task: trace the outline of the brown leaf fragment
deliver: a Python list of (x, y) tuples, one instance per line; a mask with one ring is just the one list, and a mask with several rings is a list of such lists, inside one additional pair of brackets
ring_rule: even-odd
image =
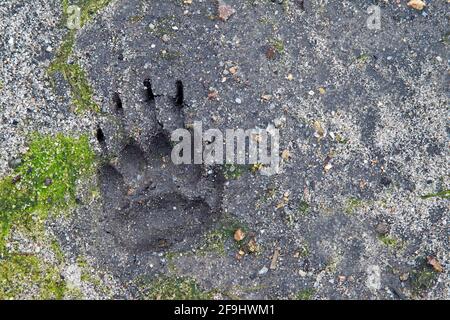
[(443, 268), (439, 261), (434, 257), (428, 256), (427, 258), (428, 264), (432, 266), (434, 269), (436, 271), (440, 273), (443, 272)]
[(314, 126), (315, 131), (314, 135), (319, 141), (325, 137), (326, 133), (326, 132), (322, 125), (320, 121), (319, 122), (318, 120), (313, 123), (313, 128)]
[(236, 13), (236, 10), (231, 7), (231, 6), (224, 3), (223, 1), (219, 0), (219, 19), (225, 22), (226, 21), (234, 14)]
[(236, 66), (234, 66), (230, 68), (229, 71), (232, 75), (235, 75), (237, 73), (238, 69), (238, 67)]
[(331, 163), (327, 163), (324, 167), (324, 171), (327, 172), (331, 170), (333, 166), (332, 165)]
[(399, 279), (404, 282), (405, 280), (406, 282), (409, 278), (409, 273), (402, 273), (401, 275), (400, 273)]
[(271, 270), (275, 270), (277, 267), (278, 263), (278, 259), (280, 255), (279, 247), (278, 249), (277, 247), (274, 251), (271, 262), (270, 267)]
[(279, 209), (284, 207), (288, 204), (290, 195), (290, 193), (288, 191), (283, 194), (283, 199), (277, 204), (276, 209)]
[(412, 0), (408, 2), (407, 5), (408, 6), (414, 9), (419, 10), (419, 11), (424, 9), (426, 5), (426, 3), (424, 1), (420, 0)]
[(218, 100), (218, 91), (214, 90), (210, 90), (208, 93), (208, 100)]
[(269, 60), (274, 60), (276, 56), (276, 50), (273, 46), (269, 46), (266, 51), (266, 58)]
[(254, 253), (258, 251), (258, 244), (257, 244), (255, 239), (253, 238), (248, 242), (247, 247), (247, 248), (250, 253)]
[(235, 241), (242, 241), (245, 237), (245, 232), (240, 228), (235, 231), (234, 236)]
[(285, 161), (289, 160), (291, 157), (290, 151), (288, 149), (284, 149), (286, 150), (283, 150), (281, 154), (281, 158)]

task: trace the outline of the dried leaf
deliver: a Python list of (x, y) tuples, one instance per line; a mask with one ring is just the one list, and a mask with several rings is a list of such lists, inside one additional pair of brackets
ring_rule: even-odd
[(333, 166), (329, 163), (324, 166), (324, 171), (327, 172), (331, 170)]
[(231, 7), (231, 6), (226, 4), (222, 1), (219, 1), (219, 19), (223, 21), (227, 21), (232, 15), (236, 13), (236, 10)]
[(218, 100), (218, 92), (216, 90), (212, 90), (208, 92), (208, 100)]
[(249, 252), (254, 253), (258, 251), (258, 246), (254, 238), (253, 238), (248, 242), (247, 247)]
[(280, 253), (279, 249), (277, 247), (274, 251), (271, 262), (270, 267), (271, 270), (275, 270), (277, 268), (278, 260)]
[(287, 150), (283, 150), (281, 154), (281, 158), (286, 161), (290, 159), (291, 156), (289, 150), (285, 149)]
[(276, 209), (279, 209), (285, 207), (289, 202), (290, 193), (289, 192), (285, 192), (283, 196), (283, 199), (277, 204)]
[(402, 281), (407, 281), (409, 278), (409, 273), (402, 273), (401, 275), (400, 273), (399, 279)]
[(235, 75), (237, 73), (238, 67), (236, 66), (234, 66), (230, 68), (229, 71), (232, 75)]
[(443, 272), (443, 268), (439, 261), (434, 257), (428, 256), (427, 258), (428, 262), (434, 269), (436, 271), (440, 273)]
[(286, 203), (284, 203), (283, 201), (281, 202), (276, 205), (276, 209), (279, 209), (285, 207)]
[(276, 49), (272, 46), (268, 47), (268, 48), (266, 52), (266, 57), (268, 60), (272, 60), (275, 59), (276, 53)]
[(423, 10), (425, 8), (426, 4), (424, 1), (420, 0), (412, 0), (408, 2), (407, 5), (412, 8), (421, 11), (419, 10)]
[(245, 238), (245, 234), (241, 228), (240, 228), (236, 230), (234, 234), (234, 239), (237, 241), (241, 241)]
[(313, 126), (315, 130), (315, 137), (319, 139), (320, 140), (324, 138), (326, 134), (325, 130), (320, 122), (321, 121), (315, 121), (313, 125)]

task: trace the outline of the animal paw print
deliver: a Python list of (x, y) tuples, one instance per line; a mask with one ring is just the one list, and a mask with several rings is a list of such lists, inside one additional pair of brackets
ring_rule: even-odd
[(142, 92), (144, 104), (141, 110), (132, 110), (123, 102), (119, 93), (114, 93), (112, 99), (114, 107), (105, 124), (97, 130), (97, 135), (105, 160), (99, 171), (99, 182), (103, 200), (103, 218), (102, 224), (104, 231), (112, 235), (116, 245), (135, 253), (163, 250), (174, 245), (190, 245), (214, 223), (220, 213), (222, 181), (220, 171), (200, 165), (174, 165), (170, 159), (171, 152), (170, 131), (184, 127), (184, 111), (185, 106), (183, 85), (181, 81), (176, 82), (174, 96), (154, 95), (150, 80), (146, 78)]

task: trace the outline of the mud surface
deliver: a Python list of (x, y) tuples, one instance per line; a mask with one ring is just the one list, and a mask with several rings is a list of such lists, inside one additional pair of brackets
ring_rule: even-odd
[[(216, 298), (264, 299), (269, 298), (290, 299), (308, 296), (315, 299), (448, 299), (450, 292), (449, 221), (448, 198), (422, 196), (448, 190), (448, 88), (449, 4), (445, 1), (431, 1), (422, 12), (408, 7), (405, 1), (247, 1), (229, 0), (225, 2), (236, 11), (226, 22), (218, 18), (218, 1), (156, 1), (129, 0), (112, 2), (77, 34), (74, 54), (85, 70), (101, 112), (88, 120), (92, 142), (101, 160), (98, 170), (99, 198), (89, 203), (81, 202), (75, 215), (63, 224), (52, 227), (69, 257), (88, 256), (93, 265), (117, 279), (119, 289), (113, 291), (113, 297), (138, 298), (142, 290), (135, 279), (152, 280), (162, 276), (185, 276), (195, 279), (205, 291), (214, 291)], [(268, 177), (250, 167), (236, 168), (232, 178), (227, 177), (225, 168), (219, 166), (187, 165), (175, 166), (170, 159), (170, 131), (179, 128), (190, 128), (194, 121), (202, 121), (203, 129), (265, 128), (271, 124), (280, 129), (283, 158), (280, 174)], [(367, 27), (369, 5), (381, 7), (381, 25), (378, 31)], [(225, 226), (233, 231), (239, 226), (246, 230), (247, 239), (238, 245), (231, 235), (215, 237)], [(434, 273), (426, 257), (437, 257), (445, 271)], [(434, 274), (429, 282), (419, 277), (424, 271)], [(58, 98), (68, 97), (64, 90)]]

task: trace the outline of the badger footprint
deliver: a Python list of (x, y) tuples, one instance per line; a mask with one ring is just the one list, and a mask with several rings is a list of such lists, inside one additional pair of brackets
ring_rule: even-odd
[[(111, 100), (114, 106), (109, 116), (116, 125), (116, 131), (121, 131), (112, 137), (112, 130), (104, 131), (100, 126), (97, 132), (97, 138), (103, 152), (105, 159), (98, 172), (100, 189), (103, 197), (103, 212), (102, 227), (105, 232), (113, 236), (115, 244), (134, 253), (163, 250), (175, 245), (182, 246), (191, 244), (214, 223), (220, 214), (221, 192), (223, 182), (219, 171), (199, 165), (174, 165), (170, 158), (171, 148), (170, 131), (184, 125), (183, 107), (185, 107), (182, 81), (176, 81), (174, 96), (158, 96), (153, 93), (150, 80), (146, 79), (142, 93), (145, 98), (141, 117), (137, 121), (135, 112), (128, 113), (126, 104), (122, 102), (119, 92), (114, 93)], [(141, 121), (142, 135), (131, 134), (129, 122)], [(109, 143), (116, 143), (116, 148), (110, 147)]]

